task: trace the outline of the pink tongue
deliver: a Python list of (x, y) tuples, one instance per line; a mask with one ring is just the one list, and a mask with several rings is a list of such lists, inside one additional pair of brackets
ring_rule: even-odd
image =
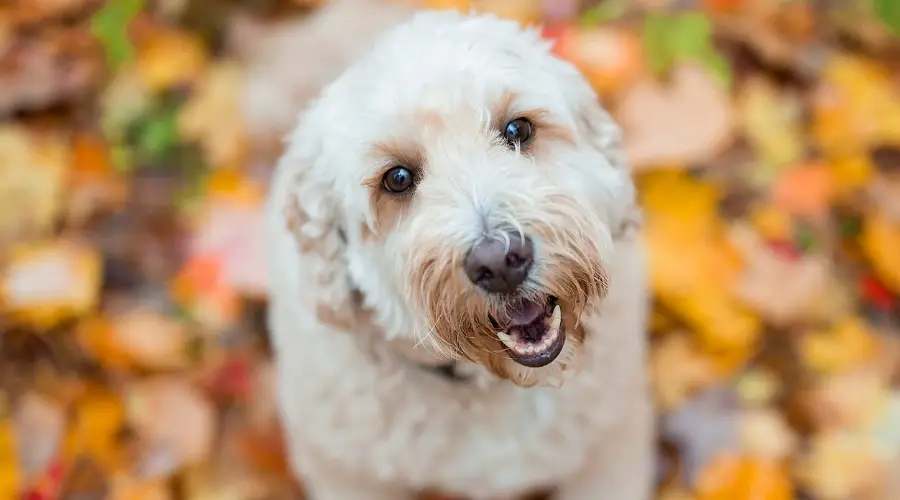
[(543, 314), (544, 309), (544, 305), (534, 302), (525, 302), (518, 305), (517, 308), (509, 310), (510, 326), (521, 326), (529, 324), (533, 322)]

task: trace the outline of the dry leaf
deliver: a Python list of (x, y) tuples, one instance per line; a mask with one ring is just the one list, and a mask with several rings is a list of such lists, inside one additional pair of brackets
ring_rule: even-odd
[(893, 222), (884, 214), (878, 211), (874, 211), (867, 216), (863, 224), (860, 240), (863, 250), (880, 278), (894, 293), (900, 293), (900, 261), (897, 257), (900, 253), (900, 225)]
[(821, 428), (858, 428), (873, 423), (882, 413), (890, 402), (890, 389), (883, 374), (869, 367), (825, 377), (815, 386), (809, 395), (808, 407)]
[(556, 41), (555, 52), (575, 65), (598, 93), (603, 95), (612, 94), (626, 88), (640, 78), (644, 71), (643, 54), (640, 40), (633, 32), (614, 28), (579, 29), (574, 27), (562, 31)]
[(180, 467), (201, 463), (209, 457), (212, 447), (216, 424), (214, 408), (197, 389), (191, 386), (186, 379), (171, 376), (148, 378), (130, 387), (127, 398), (127, 416), (143, 445), (142, 468), (149, 474), (168, 474)]
[(776, 462), (789, 458), (797, 448), (798, 438), (785, 420), (782, 414), (772, 408), (760, 408), (742, 412), (739, 421), (739, 432), (743, 451), (747, 456), (759, 459)]
[(53, 242), (40, 242), (18, 245), (11, 249), (11, 261), (0, 277), (0, 304), (7, 313), (37, 328), (49, 328), (66, 319), (82, 316), (96, 308), (99, 298), (101, 264), (100, 257), (95, 250), (70, 241), (60, 240)]
[(17, 403), (13, 415), (15, 427), (18, 460), (20, 469), (26, 481), (30, 483), (42, 474), (56, 457), (60, 450), (66, 422), (64, 410), (60, 405), (37, 394), (26, 394)]
[(732, 229), (732, 239), (742, 251), (747, 263), (740, 281), (735, 289), (741, 300), (775, 325), (788, 325), (805, 318), (811, 311), (826, 287), (829, 276), (829, 261), (823, 256), (812, 254), (804, 255), (797, 260), (784, 257), (765, 244), (754, 231), (745, 226), (737, 225)]
[(879, 344), (874, 334), (860, 318), (851, 317), (843, 319), (828, 332), (820, 332), (816, 331), (806, 334), (801, 341), (801, 357), (807, 365), (816, 372), (833, 373), (843, 372), (873, 362), (879, 350)]
[(731, 100), (726, 90), (712, 76), (696, 66), (681, 66), (674, 71), (670, 82), (666, 85), (650, 81), (638, 82), (626, 92), (616, 114), (623, 128), (626, 141), (626, 150), (631, 163), (638, 170), (661, 164), (686, 164), (708, 161), (730, 146), (735, 136), (735, 125)]
[(0, 127), (0, 177), (3, 181), (0, 185), (0, 244), (24, 237), (33, 237), (46, 234), (54, 223), (62, 205), (62, 198), (65, 176), (69, 167), (70, 157), (65, 144), (58, 135), (40, 135), (23, 127), (8, 125)]
[(872, 445), (863, 436), (841, 431), (832, 431), (813, 436), (810, 450), (803, 459), (798, 467), (799, 479), (808, 491), (817, 498), (823, 500), (845, 500), (849, 498), (864, 498), (864, 493), (880, 484), (883, 464), (876, 458)]
[(697, 500), (790, 500), (794, 498), (793, 487), (787, 469), (781, 462), (729, 454), (725, 454), (718, 457), (707, 465), (699, 475), (695, 489)]
[(195, 34), (166, 28), (161, 28), (148, 36), (139, 46), (136, 66), (136, 70), (141, 82), (152, 92), (157, 92), (173, 88), (178, 86), (195, 82), (202, 76), (207, 64), (207, 56), (205, 48)]
[(764, 79), (757, 77), (745, 82), (737, 103), (744, 133), (762, 163), (759, 169), (769, 172), (774, 172), (780, 167), (793, 163), (799, 159), (803, 153), (803, 138), (800, 127), (800, 103), (781, 94), (774, 86)]
[(699, 351), (695, 347), (687, 336), (680, 334), (670, 334), (661, 340), (652, 352), (651, 363), (656, 398), (658, 404), (663, 411), (674, 410), (687, 400), (695, 391), (711, 385), (716, 379), (717, 373), (712, 361)]
[(239, 102), (243, 81), (243, 69), (232, 62), (221, 62), (212, 66), (189, 101), (181, 109), (179, 119), (179, 131), (184, 139), (199, 141), (205, 153), (206, 160), (215, 168), (240, 166), (244, 162), (247, 147), (244, 126), (241, 120)]

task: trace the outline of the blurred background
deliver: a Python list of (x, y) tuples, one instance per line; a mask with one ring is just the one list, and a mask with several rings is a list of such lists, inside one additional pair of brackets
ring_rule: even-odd
[(900, 500), (900, 18), (900, 0), (409, 0), (402, 4), (385, 0), (4, 0), (0, 2), (0, 499), (259, 500), (299, 498), (299, 485), (287, 472), (272, 395), (272, 363), (263, 318), (265, 301), (260, 210), (281, 139), (303, 104), (379, 33), (418, 7), (480, 9), (541, 27), (559, 55), (578, 65), (621, 124), (647, 216), (643, 236), (651, 250), (653, 309), (650, 362), (659, 417), (659, 498), (667, 500)]

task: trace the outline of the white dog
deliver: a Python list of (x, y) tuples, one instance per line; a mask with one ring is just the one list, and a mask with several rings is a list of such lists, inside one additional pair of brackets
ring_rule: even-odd
[(618, 130), (576, 68), (550, 54), (550, 44), (513, 21), (449, 12), (423, 12), (387, 32), (306, 109), (274, 176), (269, 203), (270, 327), (277, 354), (279, 397), (292, 466), (314, 500), (398, 500), (428, 489), (473, 498), (510, 498), (536, 490), (554, 488), (559, 499), (644, 500), (651, 496), (653, 453), (652, 413), (644, 364), (646, 303), (644, 265), (634, 229), (638, 213)]

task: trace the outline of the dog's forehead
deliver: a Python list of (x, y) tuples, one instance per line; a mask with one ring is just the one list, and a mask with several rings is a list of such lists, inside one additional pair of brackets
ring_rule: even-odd
[(376, 134), (421, 122), (421, 116), (426, 115), (454, 121), (465, 128), (480, 126), (503, 101), (514, 95), (517, 107), (561, 108), (563, 99), (546, 68), (550, 45), (535, 31), (524, 30), (515, 22), (484, 15), (465, 15), (450, 11), (422, 13), (381, 37), (368, 55), (344, 75), (345, 92), (340, 93), (343, 98), (351, 94), (355, 103), (344, 108), (356, 117), (365, 116), (370, 127), (358, 132)]

